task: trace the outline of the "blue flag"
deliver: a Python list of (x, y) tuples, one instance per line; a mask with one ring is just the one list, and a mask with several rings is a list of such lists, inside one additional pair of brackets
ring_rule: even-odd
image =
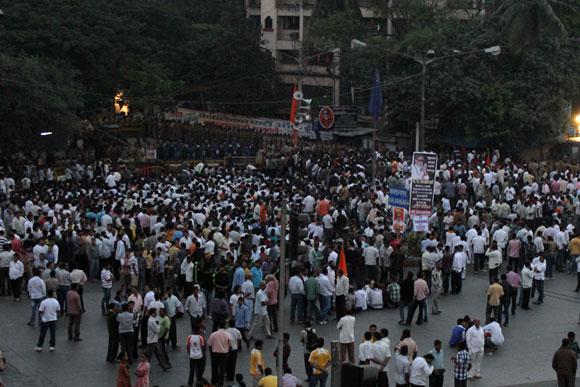
[(380, 76), (378, 70), (379, 69), (375, 69), (373, 78), (373, 82), (371, 92), (368, 109), (372, 116), (375, 123), (379, 121), (381, 115), (383, 98), (382, 95), (382, 85), (380, 81)]

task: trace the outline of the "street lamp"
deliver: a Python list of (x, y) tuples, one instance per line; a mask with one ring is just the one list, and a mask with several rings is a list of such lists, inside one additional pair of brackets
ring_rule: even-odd
[[(456, 57), (465, 56), (470, 54), (481, 53), (489, 54), (495, 56), (499, 55), (501, 52), (501, 47), (496, 45), (487, 48), (462, 52), (458, 50), (454, 50), (452, 54), (436, 57), (434, 49), (429, 49), (424, 57), (419, 57), (407, 54), (389, 50), (381, 49), (381, 51), (397, 56), (404, 57), (412, 60), (421, 65), (422, 69), (421, 74), (421, 110), (420, 123), (418, 137), (418, 142), (416, 151), (423, 151), (425, 144), (425, 110), (426, 98), (425, 93), (427, 74), (427, 69), (430, 64), (436, 61)], [(351, 39), (351, 49), (358, 47), (367, 47), (369, 44), (356, 39)]]

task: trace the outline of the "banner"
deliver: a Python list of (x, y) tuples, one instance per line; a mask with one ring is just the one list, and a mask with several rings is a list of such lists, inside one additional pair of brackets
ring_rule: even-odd
[(437, 167), (437, 156), (435, 153), (421, 152), (415, 152), (413, 155), (413, 161), (411, 167), (411, 183), (410, 212), (413, 217), (418, 216), (430, 216), (433, 208), (434, 184), (435, 174)]
[(416, 232), (428, 232), (429, 228), (429, 220), (428, 222), (429, 217), (427, 216), (414, 216), (412, 217), (413, 225), (413, 231)]
[(408, 209), (409, 205), (409, 193), (407, 189), (403, 188), (389, 188), (389, 192), (388, 203), (390, 207), (401, 208)]
[[(245, 116), (214, 112), (209, 112), (203, 111), (180, 108), (175, 111), (165, 113), (164, 118), (171, 121), (178, 121), (205, 126), (216, 126), (226, 128), (247, 130), (259, 133), (290, 136), (292, 135), (292, 123), (288, 120), (258, 117), (249, 117)], [(302, 123), (298, 134), (300, 138), (315, 139), (318, 137), (313, 129), (312, 124), (308, 122)], [(334, 138), (332, 131), (320, 131), (320, 139), (324, 141), (330, 141)]]
[(392, 231), (396, 233), (403, 233), (405, 230), (405, 210), (406, 209), (402, 208), (395, 207), (392, 212), (393, 214), (393, 220)]

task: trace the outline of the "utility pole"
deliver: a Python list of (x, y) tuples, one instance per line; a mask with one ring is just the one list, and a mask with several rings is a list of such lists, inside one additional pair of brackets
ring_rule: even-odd
[(284, 341), (283, 336), (285, 323), (284, 316), (286, 285), (286, 232), (287, 204), (285, 200), (282, 200), (281, 205), (281, 215), (280, 246), (279, 269), (278, 317), (278, 331), (277, 336), (278, 342), (277, 351), (278, 355), (277, 359), (278, 365), (277, 363), (278, 386), (282, 387), (282, 378), (284, 374), (283, 361)]
[(426, 97), (425, 92), (426, 88), (427, 66), (430, 62), (424, 61), (417, 61), (422, 65), (421, 80), (421, 107), (420, 118), (419, 137), (418, 148), (417, 150), (421, 152), (424, 151), (425, 143), (425, 111)]
[(297, 90), (302, 91), (303, 76), (304, 72), (303, 53), (304, 26), (304, 7), (303, 0), (300, 0), (299, 5), (299, 48), (298, 57), (299, 73), (297, 79)]

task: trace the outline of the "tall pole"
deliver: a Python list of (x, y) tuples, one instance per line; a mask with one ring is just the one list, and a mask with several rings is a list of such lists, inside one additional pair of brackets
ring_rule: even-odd
[(373, 122), (372, 143), (371, 151), (373, 152), (371, 153), (372, 159), (372, 182), (371, 187), (375, 187), (377, 176), (377, 170), (376, 149), (376, 141), (377, 123), (374, 119)]
[(427, 68), (428, 62), (421, 62), (422, 67), (421, 84), (421, 106), (420, 119), (419, 138), (418, 151), (424, 151), (425, 143), (425, 113), (426, 97), (425, 93), (427, 73)]
[(304, 30), (303, 32), (304, 26), (304, 7), (303, 0), (300, 0), (299, 9), (299, 50), (298, 55), (299, 73), (297, 81), (297, 89), (302, 92), (303, 75), (304, 71), (303, 56), (303, 42)]
[(278, 319), (278, 331), (277, 335), (278, 343), (277, 351), (278, 355), (277, 359), (278, 365), (277, 363), (278, 386), (282, 387), (282, 378), (284, 374), (283, 363), (283, 359), (284, 341), (283, 336), (285, 323), (284, 316), (286, 285), (286, 231), (287, 205), (285, 200), (282, 200), (281, 209), (281, 215), (280, 246), (279, 269)]

